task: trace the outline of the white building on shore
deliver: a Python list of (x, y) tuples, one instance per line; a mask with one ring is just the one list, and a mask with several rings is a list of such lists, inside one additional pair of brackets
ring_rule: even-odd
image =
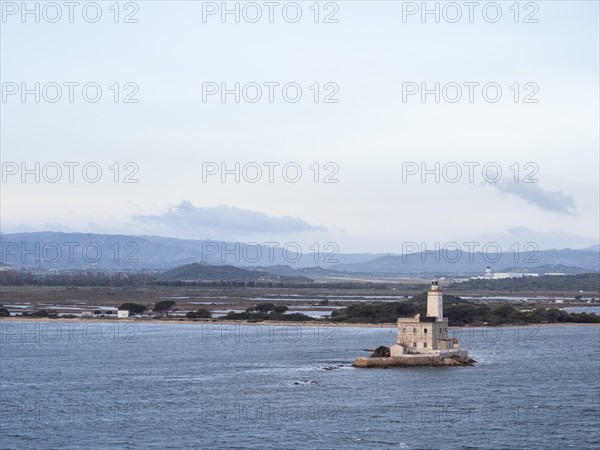
[(493, 280), (502, 279), (512, 278), (531, 277), (538, 277), (539, 275), (538, 273), (524, 272), (493, 272), (490, 266), (486, 266), (484, 274), (479, 276), (472, 276), (471, 279), (495, 279)]

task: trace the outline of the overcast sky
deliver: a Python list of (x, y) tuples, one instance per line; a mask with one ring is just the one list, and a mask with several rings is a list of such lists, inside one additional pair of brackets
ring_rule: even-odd
[[(276, 8), (269, 24), (269, 7), (258, 1), (263, 16), (254, 24), (257, 10), (240, 3), (240, 24), (229, 14), (222, 22), (217, 3), (151, 1), (121, 6), (117, 24), (110, 2), (102, 4), (102, 17), (94, 24), (95, 10), (75, 10), (70, 24), (66, 6), (55, 24), (53, 10), (40, 11), (40, 23), (4, 5), (1, 38), (1, 140), (3, 171), (1, 207), (1, 232), (56, 230), (138, 234), (260, 242), (338, 243), (340, 252), (402, 252), (402, 243), (499, 242), (504, 246), (534, 242), (541, 248), (585, 247), (599, 242), (599, 17), (598, 2), (522, 1), (517, 24), (511, 2), (500, 2), (502, 17), (493, 24), (496, 11), (476, 9), (469, 24), (469, 9), (460, 1), (462, 17), (452, 24), (457, 11), (440, 3), (440, 23), (430, 14), (425, 19), (400, 2), (321, 2), (317, 24), (312, 2), (299, 2), (302, 17), (294, 24), (297, 8)], [(22, 183), (22, 163), (33, 169), (40, 162), (39, 184), (30, 173)], [(217, 88), (233, 89), (240, 82), (240, 103), (229, 93), (223, 102)], [(431, 93), (421, 100), (420, 89), (433, 89), (440, 82), (440, 102)], [(240, 163), (239, 183), (231, 173), (221, 180), (223, 164), (233, 172)], [(40, 102), (31, 93), (22, 98), (22, 88), (33, 89), (40, 82)], [(65, 163), (75, 163), (72, 184)], [(98, 83), (87, 90), (88, 102), (81, 91), (85, 83)], [(99, 182), (92, 183), (97, 166), (103, 170)], [(72, 104), (66, 82), (75, 82)], [(262, 87), (262, 98), (254, 104), (257, 84)], [(94, 104), (95, 86), (101, 87), (102, 97)], [(62, 97), (55, 103), (56, 83), (62, 87)], [(55, 184), (56, 165), (62, 166), (62, 176)], [(298, 86), (302, 90), (298, 102), (292, 103)], [(269, 102), (269, 82), (273, 82), (273, 101)], [(502, 97), (494, 103), (498, 86)], [(455, 101), (459, 86), (463, 97)]]

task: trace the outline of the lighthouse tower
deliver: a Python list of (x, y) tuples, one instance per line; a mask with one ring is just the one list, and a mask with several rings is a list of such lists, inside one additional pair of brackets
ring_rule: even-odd
[(443, 296), (437, 281), (432, 281), (432, 285), (430, 287), (428, 291), (427, 300), (427, 317), (435, 317), (437, 321), (442, 321), (443, 317)]

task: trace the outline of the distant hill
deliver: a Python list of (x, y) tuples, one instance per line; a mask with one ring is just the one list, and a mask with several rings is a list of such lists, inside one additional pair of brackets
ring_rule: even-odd
[(219, 266), (215, 266), (197, 263), (193, 263), (175, 268), (164, 272), (157, 275), (157, 280), (164, 281), (276, 281), (312, 282), (309, 278), (296, 276), (282, 276), (262, 271), (244, 269), (228, 265)]
[[(159, 242), (138, 236), (79, 233), (38, 232), (28, 233), (3, 234), (0, 238), (0, 260), (16, 268), (24, 268), (28, 270), (61, 270), (96, 269), (108, 271), (154, 269), (166, 268), (202, 260), (202, 253), (193, 248), (173, 245), (168, 242)], [(218, 262), (217, 258), (207, 257), (209, 264)]]
[(496, 255), (487, 256), (480, 252), (470, 253), (461, 251), (449, 253), (441, 251), (432, 251), (403, 255), (388, 255), (365, 262), (352, 264), (336, 264), (331, 269), (344, 272), (356, 272), (380, 274), (420, 274), (424, 275), (447, 274), (482, 274), (487, 266), (491, 266), (494, 272), (501, 272), (500, 268), (507, 267), (516, 267), (515, 261), (521, 269), (543, 266), (568, 266), (587, 272), (596, 272), (600, 270), (600, 252), (587, 249), (564, 249), (562, 250), (541, 250), (535, 253), (521, 253), (505, 252), (495, 261)]
[(275, 266), (256, 266), (251, 269), (254, 270), (260, 270), (283, 276), (299, 277), (307, 277), (313, 279), (322, 279), (334, 276), (344, 276), (346, 273), (315, 266), (313, 267), (297, 268), (293, 268), (288, 265), (279, 265)]
[(140, 236), (85, 233), (31, 232), (31, 233), (0, 234), (0, 261), (7, 263), (16, 269), (21, 268), (28, 270), (60, 270), (97, 269), (110, 271), (164, 269), (197, 262), (215, 265), (262, 266), (292, 265), (296, 268), (319, 266), (331, 269), (332, 263), (322, 261), (327, 255), (344, 263), (361, 263), (384, 254), (345, 254), (331, 255), (321, 254), (315, 264), (314, 253), (296, 253), (277, 246), (252, 245), (236, 242), (169, 238), (157, 236)]
[[(600, 271), (600, 253), (598, 245), (583, 249), (543, 250), (533, 254), (507, 252), (496, 262), (480, 253), (445, 254), (440, 251), (401, 255), (385, 253), (318, 255), (317, 262), (313, 253), (296, 254), (281, 247), (272, 247), (234, 242), (169, 238), (157, 236), (140, 236), (85, 233), (34, 232), (32, 233), (0, 234), (0, 261), (17, 270), (40, 271), (89, 270), (120, 271), (160, 271), (194, 263), (213, 265), (225, 265), (250, 268), (254, 267), (284, 276), (303, 276), (318, 278), (348, 274), (403, 275), (410, 274), (427, 276), (449, 274), (481, 274), (489, 264), (496, 273), (507, 267), (528, 270), (541, 266), (569, 266), (571, 271)], [(340, 262), (324, 262), (325, 255)]]

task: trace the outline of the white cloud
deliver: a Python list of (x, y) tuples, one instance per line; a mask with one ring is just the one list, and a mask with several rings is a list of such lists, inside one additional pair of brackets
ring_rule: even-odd
[(565, 194), (561, 191), (551, 191), (543, 189), (536, 183), (515, 182), (509, 179), (504, 179), (494, 183), (489, 183), (486, 185), (494, 187), (504, 193), (511, 194), (524, 200), (528, 203), (536, 206), (543, 210), (550, 211), (560, 214), (574, 216), (577, 212), (573, 196)]
[(323, 226), (313, 225), (300, 218), (288, 216), (271, 216), (261, 211), (248, 210), (229, 206), (205, 207), (198, 207), (187, 201), (183, 201), (179, 204), (170, 208), (164, 213), (152, 215), (138, 215), (131, 217), (138, 228), (147, 229), (149, 233), (192, 238), (205, 238), (232, 239), (247, 238), (260, 235), (283, 235), (310, 232), (328, 232), (327, 228)]

